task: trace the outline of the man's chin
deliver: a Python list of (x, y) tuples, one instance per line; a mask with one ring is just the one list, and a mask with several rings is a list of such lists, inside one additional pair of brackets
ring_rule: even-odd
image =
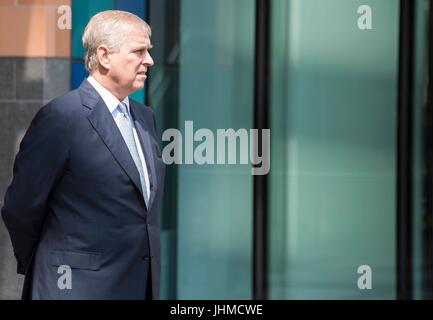
[(133, 85), (134, 90), (136, 91), (144, 88), (144, 81), (143, 79), (142, 81), (136, 80)]

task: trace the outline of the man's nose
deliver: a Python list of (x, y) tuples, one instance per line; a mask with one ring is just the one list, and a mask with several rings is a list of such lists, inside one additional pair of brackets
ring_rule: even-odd
[(154, 61), (151, 55), (148, 53), (145, 58), (144, 60), (143, 58), (143, 64), (150, 66), (153, 66), (154, 65)]

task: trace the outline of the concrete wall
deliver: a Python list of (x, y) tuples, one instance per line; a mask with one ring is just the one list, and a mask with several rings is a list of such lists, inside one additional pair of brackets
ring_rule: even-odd
[[(14, 58), (0, 57), (0, 189), (0, 206), (2, 206), (5, 192), (11, 180), (13, 164), (21, 140), (36, 112), (49, 100), (68, 91), (70, 87), (70, 59), (66, 58)], [(0, 224), (0, 299), (19, 299), (23, 282), (23, 276), (16, 274), (16, 264), (7, 230), (1, 219)]]
[[(71, 0), (0, 0), (0, 171), (0, 206), (2, 206), (5, 192), (11, 180), (14, 159), (20, 142), (30, 123), (35, 114), (44, 103), (56, 96), (68, 91), (70, 87), (70, 46), (71, 30), (62, 30), (57, 27), (57, 22), (59, 18), (58, 7), (62, 5), (71, 5)], [(9, 235), (0, 218), (0, 299), (19, 299), (23, 282), (23, 276), (16, 274), (16, 264), (11, 245)]]

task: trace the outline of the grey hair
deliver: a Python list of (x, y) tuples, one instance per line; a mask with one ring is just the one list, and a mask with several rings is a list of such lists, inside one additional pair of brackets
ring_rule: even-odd
[(98, 66), (97, 53), (97, 48), (102, 44), (106, 45), (111, 52), (118, 52), (130, 32), (138, 28), (142, 28), (142, 30), (147, 36), (151, 37), (151, 28), (147, 23), (137, 16), (129, 12), (117, 10), (107, 10), (94, 15), (88, 23), (84, 31), (82, 38), (83, 46), (86, 52), (84, 59), (86, 69), (90, 72)]

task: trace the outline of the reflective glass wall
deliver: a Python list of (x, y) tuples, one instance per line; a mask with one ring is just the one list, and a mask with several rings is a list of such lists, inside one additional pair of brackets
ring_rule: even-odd
[[(270, 299), (395, 299), (397, 295), (397, 164), (400, 1), (318, 0), (271, 0), (270, 92), (271, 166), (269, 177), (268, 273), (266, 277)], [(195, 130), (202, 128), (252, 128), (254, 99), (256, 0), (224, 1), (150, 1), (150, 20), (154, 33), (156, 63), (149, 82), (147, 102), (155, 108), (161, 130), (176, 127), (185, 135), (185, 121), (193, 120)], [(248, 168), (241, 166), (182, 165), (168, 166), (168, 187), (163, 217), (164, 254), (163, 291), (166, 298), (251, 298), (253, 282), (253, 211), (253, 181)], [(429, 206), (429, 168), (426, 132), (430, 117), (425, 108), (428, 79), (426, 72), (429, 42), (428, 24), (429, 0), (416, 1), (414, 62), (413, 145), (413, 261), (414, 294), (416, 298), (425, 297), (430, 259)], [(363, 291), (360, 287), (366, 269), (371, 276), (371, 289)], [(361, 28), (370, 22), (371, 28)]]
[[(279, 299), (363, 299), (376, 298), (391, 299), (395, 297), (396, 161), (396, 136), (399, 12), (398, 1), (352, 1), (282, 0), (273, 2), (272, 21), (273, 32), (272, 61), (273, 76), (271, 118), (272, 139), (271, 204), (271, 266), (270, 279), (271, 297)], [(369, 5), (373, 13), (373, 29), (364, 31), (358, 28), (357, 8), (363, 4)], [(359, 290), (357, 283), (359, 277), (358, 268), (364, 265), (370, 266), (373, 276), (373, 290)]]
[[(164, 49), (155, 49), (156, 66), (152, 71), (149, 89), (149, 102), (157, 111), (163, 129), (176, 127), (182, 134), (184, 150), (182, 164), (170, 166), (167, 178), (170, 182), (166, 195), (170, 200), (165, 202), (163, 217), (164, 251), (167, 257), (163, 266), (166, 271), (165, 278), (166, 297), (175, 296), (180, 299), (250, 299), (252, 295), (252, 195), (253, 191), (251, 169), (248, 165), (200, 164), (188, 163), (186, 146), (193, 137), (189, 134), (205, 127), (215, 135), (215, 151), (217, 129), (249, 129), (253, 127), (253, 93), (255, 0), (223, 1), (182, 0), (176, 4), (172, 1), (159, 2), (151, 7), (151, 21), (156, 33), (153, 42), (157, 44), (163, 43)], [(179, 27), (178, 35), (175, 40), (169, 29)], [(203, 138), (195, 138), (194, 148), (202, 142)], [(173, 17), (173, 8), (177, 8), (179, 17)], [(156, 26), (164, 27), (165, 33), (161, 34)], [(169, 274), (174, 267), (176, 271), (174, 275)], [(213, 159), (217, 163), (216, 150)]]

